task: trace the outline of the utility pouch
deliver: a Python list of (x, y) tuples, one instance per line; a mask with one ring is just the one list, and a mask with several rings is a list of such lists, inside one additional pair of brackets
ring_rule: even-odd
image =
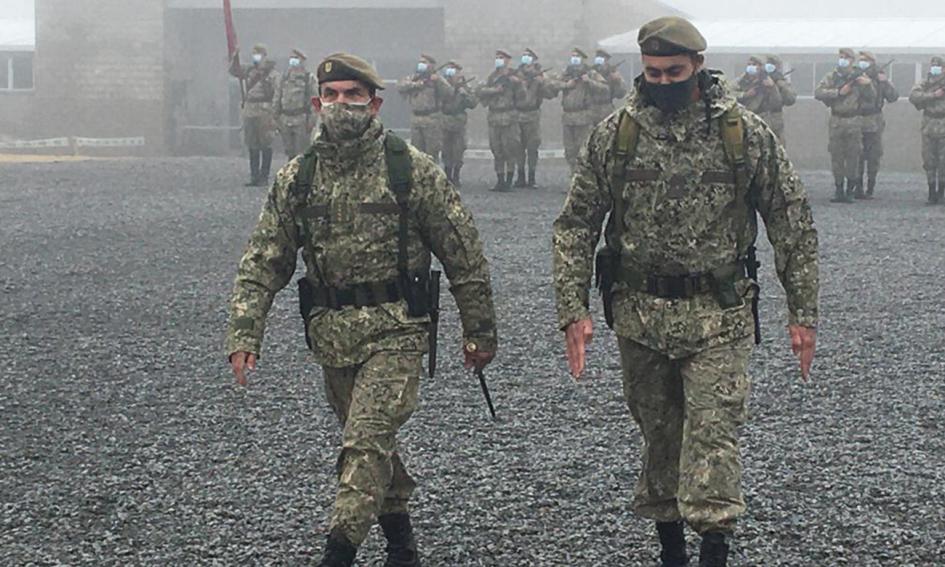
[(713, 273), (711, 289), (714, 296), (719, 305), (724, 309), (734, 308), (743, 305), (743, 299), (738, 295), (735, 284), (735, 278), (729, 274), (720, 278), (717, 274)]
[(604, 309), (605, 321), (609, 328), (613, 329), (614, 325), (613, 296), (613, 286), (615, 281), (617, 269), (617, 263), (619, 259), (619, 255), (607, 248), (603, 248), (597, 252), (595, 260), (595, 286), (600, 292)]
[(300, 312), (303, 322), (305, 339), (307, 346), (311, 349), (312, 345), (308, 329), (308, 325), (310, 314), (315, 305), (315, 301), (314, 288), (306, 277), (298, 279), (299, 304)]
[(407, 274), (402, 283), (404, 296), (407, 303), (407, 314), (411, 317), (422, 317), (430, 314), (432, 307), (432, 301), (430, 285), (430, 274)]

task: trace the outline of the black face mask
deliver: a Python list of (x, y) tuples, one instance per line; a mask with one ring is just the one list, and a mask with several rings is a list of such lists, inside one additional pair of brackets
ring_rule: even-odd
[(697, 74), (695, 73), (686, 80), (667, 84), (651, 83), (643, 79), (640, 88), (648, 103), (656, 107), (664, 113), (674, 113), (685, 108), (691, 103), (693, 94), (697, 81)]

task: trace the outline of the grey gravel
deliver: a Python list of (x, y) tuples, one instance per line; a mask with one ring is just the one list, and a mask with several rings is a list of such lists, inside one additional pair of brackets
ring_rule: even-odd
[[(262, 190), (242, 188), (245, 164), (237, 159), (159, 159), (3, 166), (0, 170), (0, 332), (5, 346), (0, 352), (0, 565), (312, 565), (318, 560), (332, 498), (339, 431), (323, 397), (321, 372), (305, 353), (292, 290), (277, 298), (262, 360), (248, 390), (234, 386), (221, 352), (228, 294), (238, 257), (263, 198)], [(744, 431), (745, 490), (750, 511), (741, 524), (733, 565), (834, 566), (928, 566), (945, 564), (945, 443), (943, 439), (945, 207), (925, 207), (921, 175), (886, 174), (875, 202), (831, 205), (828, 174), (806, 173), (822, 243), (822, 322), (813, 381), (802, 385), (786, 339), (783, 295), (774, 278), (769, 245), (762, 246), (764, 343), (753, 356), (752, 418)], [(424, 384), (421, 408), (402, 433), (405, 457), (420, 483), (413, 511), (426, 566), (653, 566), (657, 552), (652, 527), (629, 512), (640, 440), (621, 398), (615, 340), (599, 319), (587, 381), (577, 384), (567, 378), (550, 285), (550, 223), (564, 199), (565, 173), (560, 166), (548, 170), (544, 189), (498, 196), (485, 190), (493, 182), (486, 163), (469, 166), (464, 198), (475, 213), (493, 266), (502, 341), (500, 359), (487, 370), (500, 421), (490, 422), (475, 379), (461, 369), (459, 333), (451, 299), (443, 319), (440, 375)], [(381, 565), (384, 542), (376, 530), (360, 553), (359, 565)]]

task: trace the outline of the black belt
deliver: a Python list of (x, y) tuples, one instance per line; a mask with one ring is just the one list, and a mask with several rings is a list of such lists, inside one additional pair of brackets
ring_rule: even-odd
[(428, 111), (413, 111), (413, 115), (416, 116), (428, 116), (436, 113), (438, 111), (436, 110), (432, 110)]
[(739, 262), (707, 272), (678, 275), (663, 275), (645, 274), (624, 266), (618, 266), (616, 281), (624, 283), (633, 290), (643, 292), (663, 298), (681, 299), (693, 297), (700, 294), (714, 292), (721, 284), (733, 282), (746, 276), (744, 262)]
[(406, 297), (397, 281), (389, 281), (387, 282), (369, 282), (342, 288), (312, 286), (312, 296), (314, 306), (337, 310), (349, 306), (353, 306), (357, 308), (377, 306), (386, 303), (398, 302)]
[(842, 113), (834, 111), (833, 116), (841, 118), (848, 118), (857, 117), (861, 115), (857, 112), (851, 113)]
[(873, 110), (869, 110), (863, 111), (862, 110), (861, 115), (866, 116), (870, 116), (880, 114), (882, 113), (882, 110), (875, 109)]

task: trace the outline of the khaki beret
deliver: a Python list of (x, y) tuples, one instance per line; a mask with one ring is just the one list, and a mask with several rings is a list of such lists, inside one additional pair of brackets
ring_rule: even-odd
[(531, 49), (527, 48), (522, 52), (530, 56), (535, 60), (539, 59), (538, 55)]
[(268, 55), (268, 50), (266, 45), (261, 43), (257, 43), (253, 46), (252, 51), (255, 53), (261, 53), (265, 55)]
[(612, 57), (610, 53), (602, 49), (597, 49), (595, 53), (596, 56), (603, 57), (606, 59), (610, 59)]
[(858, 53), (859, 57), (866, 59), (874, 63), (877, 61), (875, 56), (872, 52), (863, 50)]
[(697, 53), (705, 50), (707, 46), (705, 39), (692, 23), (682, 17), (669, 16), (655, 19), (649, 22), (639, 29), (637, 41), (642, 54), (654, 56), (670, 56), (684, 54)]
[(783, 62), (780, 56), (773, 54), (771, 54), (766, 57), (766, 62), (771, 63), (779, 67), (783, 66)]
[(930, 62), (933, 65), (941, 65), (939, 66), (945, 65), (945, 57), (941, 56), (932, 56)]
[(855, 59), (856, 58), (855, 54), (853, 50), (849, 48), (843, 48), (839, 49), (838, 54), (843, 57), (851, 59)]
[(294, 56), (302, 60), (307, 60), (307, 57), (305, 53), (298, 49), (292, 49), (290, 53), (291, 56)]
[(437, 65), (435, 58), (427, 54), (420, 54), (420, 59), (427, 62), (428, 63), (433, 66)]
[(494, 56), (504, 58), (511, 59), (511, 55), (506, 51), (501, 49), (497, 49)]
[(763, 65), (764, 63), (764, 57), (759, 55), (753, 55), (749, 57), (748, 61), (755, 64), (759, 65)]
[(574, 47), (571, 52), (584, 59), (588, 58), (588, 54), (578, 47)]
[(335, 81), (355, 80), (363, 83), (370, 87), (380, 90), (384, 89), (383, 81), (371, 64), (365, 60), (355, 55), (340, 52), (327, 56), (319, 65), (317, 71), (317, 77), (319, 85)]
[(463, 66), (459, 63), (454, 60), (451, 60), (447, 62), (447, 66), (450, 67), (456, 68), (458, 70), (462, 70)]

